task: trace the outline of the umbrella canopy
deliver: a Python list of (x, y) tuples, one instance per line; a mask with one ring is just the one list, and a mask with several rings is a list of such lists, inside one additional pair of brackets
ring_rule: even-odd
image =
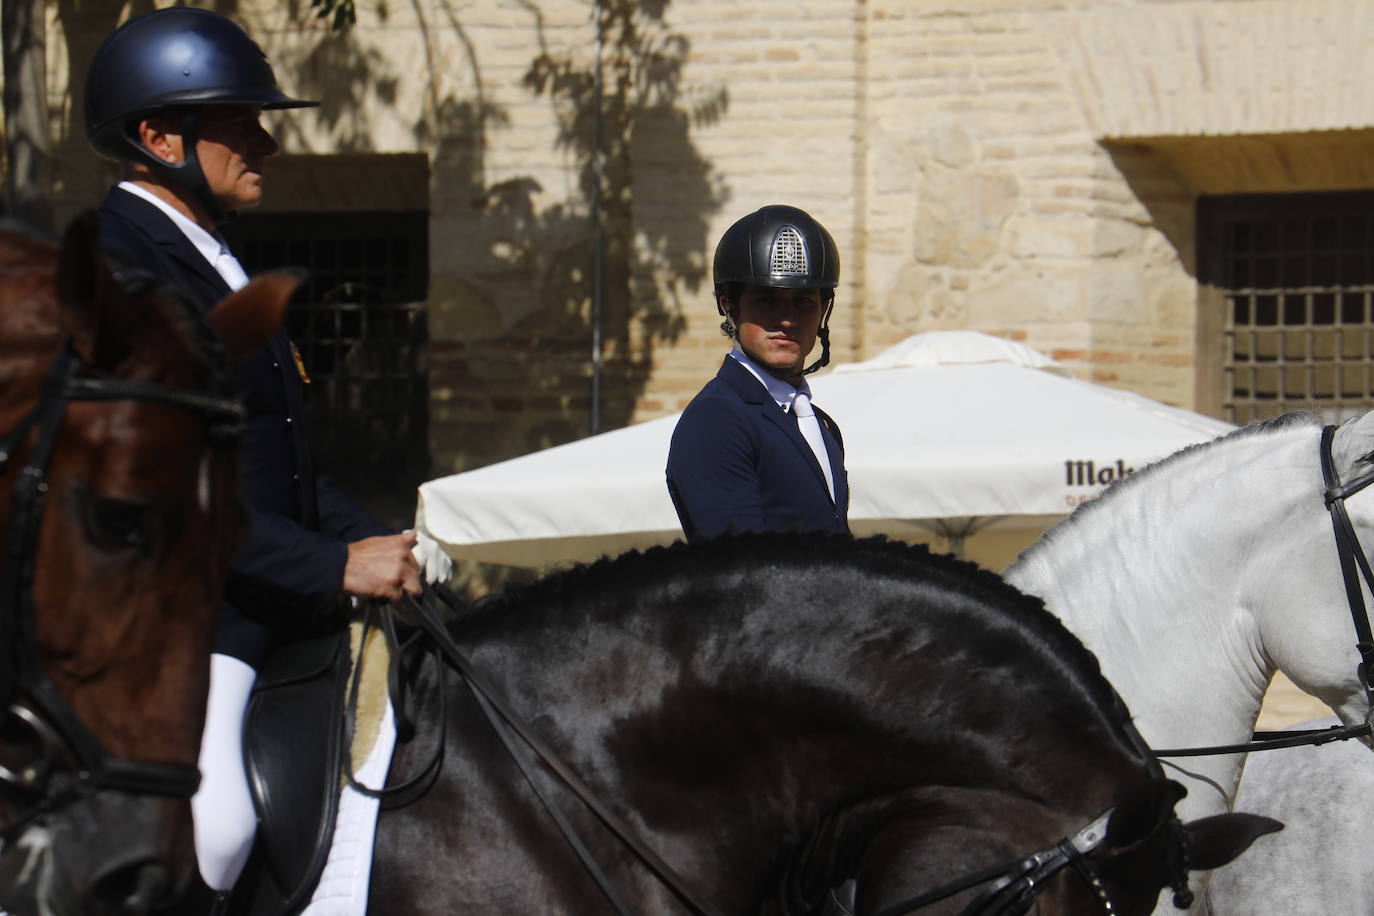
[[(1108, 483), (1176, 450), (1232, 430), (1232, 425), (1129, 393), (1076, 380), (1066, 368), (1025, 345), (974, 332), (953, 331), (917, 334), (870, 360), (840, 366), (811, 382), (815, 402), (834, 418), (843, 432), (851, 491), (850, 522), (856, 534), (884, 533), (903, 538), (913, 526), (936, 530), (954, 544), (989, 521), (1040, 529), (1100, 492)], [(587, 559), (676, 540), (682, 534), (665, 486), (664, 467), (677, 416), (670, 416), (421, 484), (417, 524), (455, 558), (530, 567)]]

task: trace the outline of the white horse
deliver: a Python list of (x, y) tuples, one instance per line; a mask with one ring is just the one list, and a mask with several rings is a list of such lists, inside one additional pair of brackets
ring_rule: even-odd
[[(1105, 674), (1123, 696), (1146, 740), (1157, 749), (1241, 744), (1250, 739), (1266, 687), (1277, 669), (1332, 708), (1347, 725), (1364, 723), (1370, 711), (1356, 673), (1359, 658), (1319, 466), (1320, 422), (1308, 414), (1293, 414), (1246, 427), (1212, 442), (1190, 447), (1117, 483), (1055, 527), (1011, 564), (1004, 576), (1022, 590), (1041, 597), (1099, 658)], [(1244, 756), (1181, 757), (1172, 761), (1196, 776), (1180, 776), (1190, 792), (1179, 808), (1180, 816), (1190, 820), (1232, 808)], [(1374, 443), (1373, 412), (1341, 425), (1333, 443), (1334, 469), (1346, 483), (1369, 472)], [(1373, 488), (1351, 498), (1347, 508), (1362, 544), (1374, 548), (1374, 492)]]
[[(1368, 822), (1369, 799), (1374, 799), (1374, 761), (1366, 749), (1348, 740), (1327, 745), (1253, 753), (1247, 757), (1236, 800), (1238, 810), (1262, 812), (1287, 824), (1284, 830), (1254, 845), (1246, 854), (1215, 874), (1206, 890), (1210, 912), (1218, 914), (1374, 913), (1374, 869), (1369, 869), (1368, 852), (1374, 840), (1374, 827)], [(1335, 717), (1303, 723), (1296, 728), (1324, 728), (1338, 723)]]

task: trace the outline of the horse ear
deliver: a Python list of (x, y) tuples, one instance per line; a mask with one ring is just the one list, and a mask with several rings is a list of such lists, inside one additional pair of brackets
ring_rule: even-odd
[(221, 300), (209, 313), (209, 320), (231, 358), (239, 359), (262, 348), (281, 323), (290, 297), (304, 277), (303, 272), (291, 270), (278, 270), (258, 275), (245, 287)]
[(1234, 812), (1209, 817), (1187, 823), (1185, 827), (1188, 838), (1188, 866), (1190, 870), (1204, 870), (1216, 868), (1229, 863), (1247, 849), (1258, 837), (1283, 830), (1283, 824), (1275, 819), (1253, 814)]
[(143, 308), (138, 308), (116, 278), (99, 244), (97, 213), (87, 210), (74, 219), (64, 233), (59, 252), (57, 292), (62, 324), (84, 362), (107, 370), (112, 369), (131, 352), (133, 340), (149, 318)]
[(1351, 468), (1358, 462), (1369, 463), (1374, 462), (1374, 452), (1370, 448), (1371, 441), (1374, 441), (1374, 411), (1367, 412), (1340, 425), (1333, 448), (1338, 465), (1338, 471), (1343, 475), (1359, 473)]

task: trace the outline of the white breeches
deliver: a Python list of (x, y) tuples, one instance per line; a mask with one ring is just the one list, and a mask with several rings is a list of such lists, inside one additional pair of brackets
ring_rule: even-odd
[(199, 760), (202, 778), (199, 789), (192, 799), (195, 846), (200, 873), (206, 884), (215, 891), (231, 890), (251, 851), (256, 830), (256, 816), (243, 761), (242, 734), (246, 709), (257, 672), (246, 663), (232, 656), (213, 654), (211, 658), (209, 697)]

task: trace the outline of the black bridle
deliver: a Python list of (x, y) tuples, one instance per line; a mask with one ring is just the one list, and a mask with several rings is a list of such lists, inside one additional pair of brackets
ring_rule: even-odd
[(109, 755), (58, 692), (39, 661), (33, 589), (38, 533), (48, 486), (47, 472), (67, 404), (72, 401), (138, 401), (160, 403), (187, 410), (208, 420), (212, 441), (231, 445), (237, 439), (244, 415), (242, 405), (229, 395), (223, 379), (217, 391), (201, 391), (138, 380), (78, 378), (79, 361), (70, 341), (59, 350), (45, 377), (37, 403), (0, 442), (0, 471), (33, 433), (33, 445), (13, 484), (3, 588), (0, 594), (0, 708), (7, 711), (12, 727), (31, 735), (38, 751), (16, 767), (0, 765), (0, 788), (14, 791), (31, 801), (15, 822), (0, 829), (0, 850), (7, 846), (38, 817), (98, 790), (188, 799), (198, 788), (200, 776), (197, 767), (134, 761)]
[(1325, 493), (1325, 503), (1331, 517), (1347, 597), (1357, 638), (1356, 647), (1361, 659), (1357, 669), (1357, 676), (1365, 693), (1367, 702), (1374, 706), (1374, 637), (1359, 577), (1374, 591), (1374, 573), (1345, 507), (1345, 501), (1374, 482), (1374, 470), (1344, 485), (1340, 483), (1334, 464), (1333, 447), (1336, 425), (1327, 425), (1322, 430), (1320, 455)]
[[(1361, 657), (1355, 672), (1371, 709), (1374, 714), (1374, 632), (1364, 600), (1361, 579), (1374, 591), (1374, 573), (1346, 509), (1345, 501), (1374, 483), (1374, 470), (1343, 485), (1335, 467), (1333, 448), (1336, 425), (1325, 425), (1319, 443), (1319, 460), (1324, 484), (1324, 502), (1331, 519), (1338, 558), (1356, 637), (1356, 649)], [(1367, 715), (1366, 722), (1358, 725), (1276, 732), (1256, 732), (1256, 740), (1240, 744), (1155, 751), (1161, 757), (1207, 756), (1270, 750), (1307, 745), (1321, 745), (1334, 741), (1365, 737), (1374, 733)]]
[[(1072, 866), (1089, 886), (1106, 914), (1116, 913), (1114, 905), (1086, 856), (1106, 839), (1108, 822), (1114, 809), (1110, 809), (1071, 836), (1063, 837), (1054, 847), (1027, 856), (993, 865), (879, 911), (875, 916), (903, 916), (946, 899), (964, 891), (986, 884), (991, 885), (960, 912), (962, 916), (995, 916), (1027, 912), (1046, 882), (1064, 868)], [(852, 912), (836, 906), (833, 911), (839, 916)]]

